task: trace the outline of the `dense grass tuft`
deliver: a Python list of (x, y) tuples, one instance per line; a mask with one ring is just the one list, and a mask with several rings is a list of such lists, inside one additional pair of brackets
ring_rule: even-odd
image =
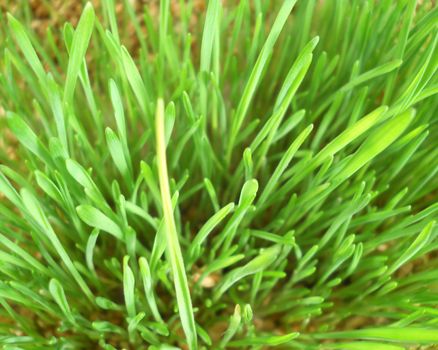
[(77, 24), (49, 27), (42, 38), (33, 31), (34, 17), (26, 1), (14, 13), (0, 16), (0, 143), (0, 344), (4, 350), (37, 349), (360, 349), (399, 350), (409, 346), (438, 344), (438, 224), (438, 97), (438, 10), (433, 1), (293, 1), (207, 1), (205, 10), (195, 1), (160, 1), (158, 6), (132, 7), (131, 1), (102, 0), (97, 8), (87, 3)]

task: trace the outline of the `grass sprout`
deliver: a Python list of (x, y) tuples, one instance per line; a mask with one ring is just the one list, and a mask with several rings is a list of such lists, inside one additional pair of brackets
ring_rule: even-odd
[(327, 1), (309, 0), (259, 1), (154, 1), (146, 2), (105, 0), (77, 3), (78, 12), (65, 13), (53, 2), (42, 1), (43, 13), (30, 1), (8, 2), (0, 17), (0, 348), (7, 350), (104, 349), (194, 350), (211, 349), (371, 349), (394, 350), (434, 347), (438, 342), (438, 224), (438, 8), (435, 1)]

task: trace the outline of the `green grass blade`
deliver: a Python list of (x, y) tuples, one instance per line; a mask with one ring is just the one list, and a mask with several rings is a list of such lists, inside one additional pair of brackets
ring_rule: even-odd
[(262, 76), (264, 70), (270, 55), (277, 40), (290, 13), (296, 2), (296, 0), (285, 0), (277, 15), (276, 19), (260, 53), (243, 92), (242, 97), (239, 103), (234, 116), (227, 147), (227, 159), (229, 159), (233, 150), (235, 140), (246, 116), (251, 101)]
[(68, 64), (63, 100), (66, 103), (71, 104), (76, 84), (85, 55), (91, 36), (93, 30), (95, 17), (94, 10), (91, 3), (87, 3), (83, 11), (72, 40), (70, 51), (70, 58)]
[(123, 233), (118, 225), (113, 221), (97, 209), (89, 205), (81, 205), (76, 208), (79, 217), (88, 225), (99, 229), (107, 232), (111, 234), (119, 240), (123, 240)]
[(164, 120), (164, 102), (160, 98), (157, 103), (156, 120), (156, 134), (158, 165), (159, 179), (163, 208), (162, 206), (164, 221), (168, 256), (173, 274), (175, 289), (181, 321), (188, 343), (189, 349), (197, 349), (197, 335), (190, 293), (184, 268), (184, 264), (175, 223), (171, 201), (167, 168), (165, 139)]

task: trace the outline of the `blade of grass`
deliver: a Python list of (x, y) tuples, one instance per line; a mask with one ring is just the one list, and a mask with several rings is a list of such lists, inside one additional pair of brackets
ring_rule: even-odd
[(227, 147), (226, 160), (230, 161), (231, 156), (234, 146), (235, 140), (240, 130), (248, 110), (256, 89), (261, 79), (263, 72), (277, 40), (290, 13), (296, 2), (296, 0), (285, 0), (277, 15), (276, 19), (259, 55), (243, 92), (242, 96), (235, 113), (230, 131)]
[(167, 169), (166, 152), (164, 121), (164, 101), (159, 98), (157, 102), (156, 119), (156, 140), (158, 167), (162, 206), (165, 229), (168, 256), (172, 271), (181, 322), (183, 328), (187, 339), (189, 348), (193, 350), (197, 349), (197, 335), (191, 298), (186, 276), (183, 259), (179, 242), (172, 206)]
[(76, 84), (87, 48), (90, 40), (94, 25), (95, 16), (93, 6), (88, 2), (85, 6), (81, 16), (76, 30), (73, 37), (70, 52), (70, 57), (67, 70), (66, 79), (64, 90), (63, 102), (71, 105)]

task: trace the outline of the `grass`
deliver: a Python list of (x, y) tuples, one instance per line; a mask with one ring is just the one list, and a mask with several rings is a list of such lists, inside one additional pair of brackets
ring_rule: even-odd
[(120, 11), (113, 0), (103, 0), (98, 8), (85, 3), (78, 24), (54, 25), (38, 36), (34, 30), (34, 14), (26, 1), (12, 13), (0, 14), (0, 134), (0, 344), (4, 350), (73, 349), (371, 349), (394, 350), (438, 344), (437, 292), (438, 204), (438, 87), (438, 9), (433, 1), (258, 1), (208, 1), (204, 10), (194, 1), (166, 1), (135, 8), (126, 0)]

